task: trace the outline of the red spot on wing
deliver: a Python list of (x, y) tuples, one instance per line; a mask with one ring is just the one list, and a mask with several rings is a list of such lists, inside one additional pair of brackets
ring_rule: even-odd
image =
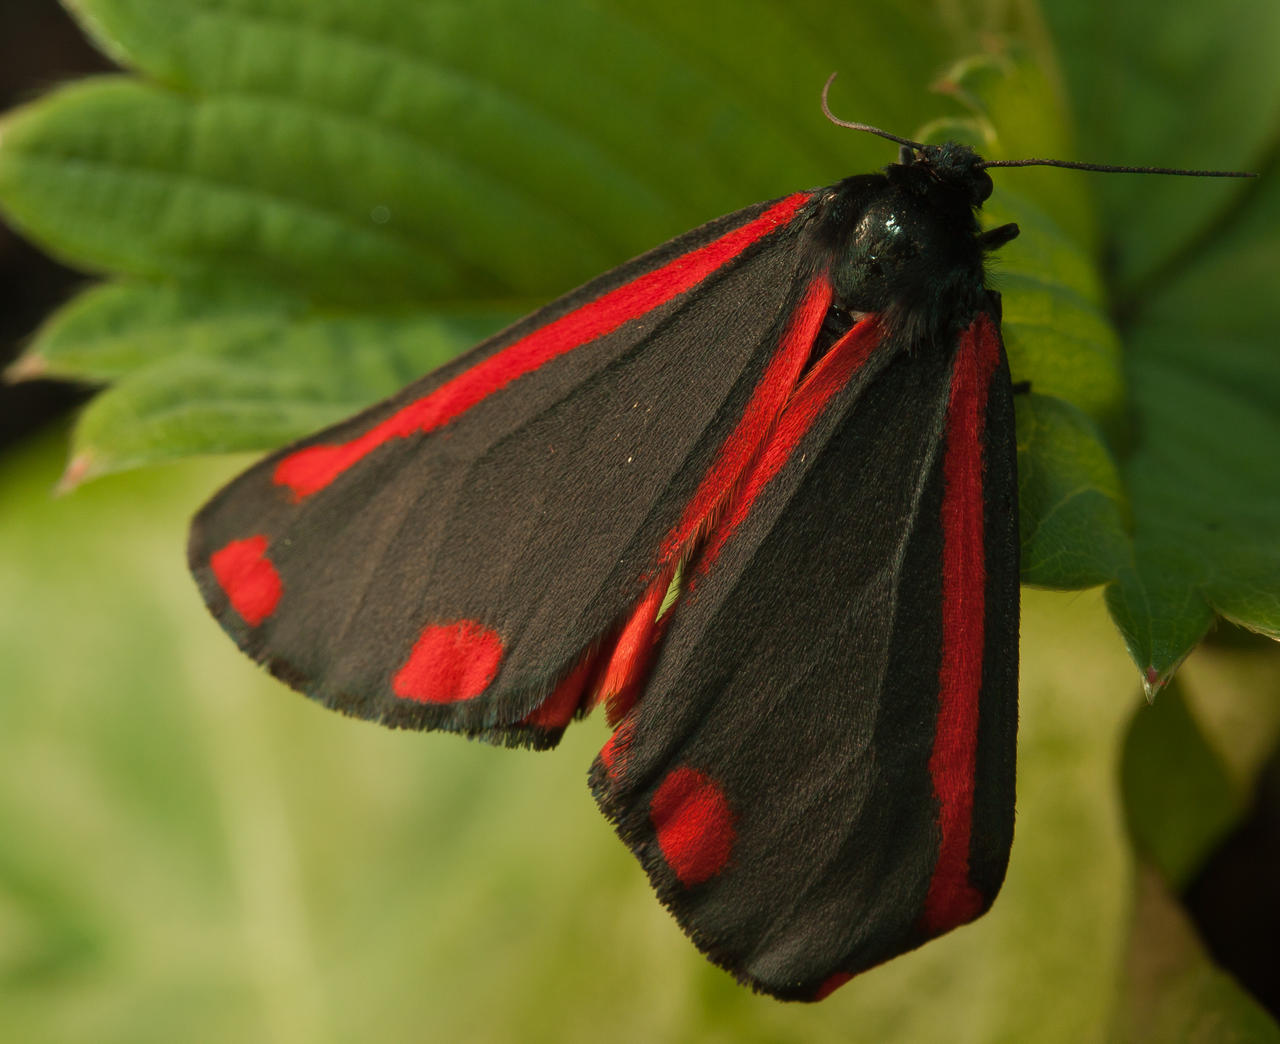
[(829, 278), (824, 274), (811, 281), (800, 304), (792, 315), (779, 345), (734, 429), (721, 446), (716, 459), (686, 507), (681, 519), (664, 541), (659, 556), (661, 565), (674, 564), (697, 537), (768, 438), (796, 386), (831, 303), (833, 291)]
[(782, 200), (756, 218), (697, 249), (672, 260), (658, 268), (537, 329), (445, 383), (429, 395), (408, 404), (360, 436), (346, 443), (308, 447), (286, 456), (276, 465), (274, 483), (289, 488), (299, 500), (322, 489), (386, 441), (429, 432), (445, 425), (499, 389), (562, 354), (609, 333), (694, 287), (763, 237), (789, 222), (812, 195), (801, 192)]
[(863, 365), (880, 342), (880, 330), (874, 319), (857, 323), (820, 359), (793, 394), (769, 439), (729, 501), (727, 508), (716, 524), (698, 559), (697, 572), (703, 575), (709, 570), (730, 537), (748, 516), (757, 498), (781, 469), (836, 393), (846, 385), (856, 371)]
[(927, 931), (937, 934), (976, 918), (984, 906), (984, 897), (968, 880), (979, 705), (984, 660), (986, 579), (984, 534), (983, 453), (988, 389), (1000, 358), (999, 337), (990, 318), (981, 314), (961, 336), (955, 360), (947, 414), (943, 465), (942, 636), (938, 717), (929, 768), (939, 805), (940, 847), (924, 906), (923, 922)]
[(841, 986), (847, 983), (854, 977), (852, 973), (842, 971), (834, 973), (827, 978), (819, 987), (814, 996), (815, 1001), (823, 1000)]
[(704, 882), (719, 873), (729, 861), (736, 835), (731, 809), (720, 785), (703, 773), (688, 767), (679, 767), (668, 774), (657, 789), (651, 802), (650, 815), (663, 856), (680, 882), (687, 887)]
[(233, 541), (211, 555), (210, 566), (215, 578), (225, 594), (232, 608), (251, 626), (258, 626), (273, 613), (282, 594), (283, 587), (279, 573), (267, 556), (268, 541), (265, 535), (258, 535), (245, 539)]
[(429, 625), (423, 629), (406, 661), (392, 679), (392, 691), (400, 698), (434, 704), (458, 702), (473, 699), (483, 692), (496, 675), (503, 655), (503, 644), (496, 632), (474, 621), (462, 621), (453, 623)]

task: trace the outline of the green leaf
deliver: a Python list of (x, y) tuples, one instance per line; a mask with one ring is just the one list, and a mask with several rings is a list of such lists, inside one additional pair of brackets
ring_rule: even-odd
[(1109, 602), (1135, 659), (1155, 681), (1166, 678), (1217, 614), (1270, 637), (1280, 637), (1280, 475), (1274, 463), (1274, 447), (1280, 444), (1280, 368), (1275, 365), (1274, 331), (1280, 327), (1280, 305), (1272, 285), (1280, 258), (1280, 190), (1273, 176), (1248, 193), (1233, 221), (1223, 224), (1180, 274), (1148, 297), (1132, 328), (1128, 365), (1139, 441), (1122, 466), (1134, 516), (1134, 567), (1121, 573), (1109, 593)]
[(1082, 588), (1105, 582), (1121, 568), (1128, 553), (1127, 506), (1116, 466), (1092, 422), (1081, 411), (1062, 400), (1034, 394), (1016, 399), (1022, 539), (1022, 573), (1024, 582), (1060, 588)]
[(1267, 635), (1280, 637), (1280, 474), (1267, 457), (1280, 438), (1280, 370), (1274, 365), (1274, 332), (1280, 321), (1273, 283), (1280, 252), (1274, 143), (1280, 136), (1280, 67), (1269, 58), (1280, 46), (1280, 7), (1243, 0), (1180, 12), (1175, 19), (1158, 0), (1105, 8), (1048, 0), (1045, 13), (1062, 44), (1063, 64), (1077, 109), (1081, 155), (1111, 162), (1262, 170), (1259, 182), (1127, 177), (1097, 178), (1116, 308), (1123, 321), (1132, 439), (1118, 445), (1133, 521), (1133, 557), (1108, 588), (1108, 605), (1150, 690), (1162, 684), (1212, 624), (1215, 613)]
[[(672, 3), (646, 5), (644, 11), (570, 2), (534, 11), (505, 0), (446, 6), (391, 0), (332, 4), (80, 0), (76, 7), (117, 57), (165, 85), (107, 81), (57, 94), (7, 126), (0, 189), (18, 220), (81, 262), (145, 275), (249, 269), (271, 283), (361, 308), (380, 303), (519, 293), (546, 297), (725, 209), (827, 179), (848, 138), (825, 130), (813, 98), (830, 68), (849, 69), (843, 89), (871, 98), (870, 113), (902, 124), (942, 45), (922, 13), (927, 4), (905, 4), (901, 13), (866, 11), (869, 32), (901, 33), (913, 46), (894, 49), (895, 62), (870, 54), (855, 42), (816, 32), (826, 5), (749, 3), (737, 15), (780, 61), (765, 68), (744, 39), (724, 47), (717, 32), (702, 34), (717, 18)], [(915, 97), (895, 112), (873, 101), (881, 95)], [(887, 90), (880, 73), (890, 68), (906, 92)], [(853, 147), (865, 155), (883, 154), (871, 141)]]
[(1216, 613), (1270, 636), (1280, 635), (1280, 571), (1275, 533), (1280, 532), (1280, 475), (1266, 457), (1280, 435), (1280, 369), (1274, 365), (1274, 331), (1279, 323), (1273, 281), (1279, 256), (1274, 145), (1280, 134), (1280, 68), (1267, 57), (1280, 48), (1280, 8), (1243, 0), (1169, 15), (1167, 5), (1151, 0), (1109, 8), (1048, 0), (1045, 13), (1061, 44), (1062, 61), (1078, 116), (1079, 157), (1117, 163), (1256, 169), (1272, 176), (1253, 182), (1103, 176), (1092, 180), (1102, 208), (1105, 254), (1112, 266), (1111, 294), (1123, 327), (1131, 413), (1124, 429), (1105, 428), (1120, 461), (1132, 522), (1132, 553), (1108, 589), (1108, 603), (1149, 689), (1163, 684), (1211, 625)]
[(178, 350), (205, 354), (215, 352), (220, 345), (262, 332), (264, 342), (302, 312), (301, 307), (272, 292), (254, 287), (110, 282), (95, 285), (61, 308), (42, 328), (13, 369), (25, 376), (63, 377), (96, 383), (116, 381), (147, 365), (173, 356)]
[(1176, 681), (1152, 704), (1137, 709), (1125, 741), (1121, 779), (1129, 828), (1139, 852), (1150, 861), (1176, 892), (1185, 888), (1212, 850), (1238, 820), (1244, 808), (1243, 794), (1238, 792), (1217, 754), (1210, 748), (1188, 708)]
[[(49, 326), (19, 369), (116, 382), (85, 414), (74, 445), (73, 479), (215, 449), (264, 448), (388, 392), (383, 370), (366, 362), (334, 363), (334, 345), (362, 330), (393, 364), (436, 361), (463, 337), (433, 334), (419, 352), (408, 347), (424, 315), (507, 316), (719, 211), (877, 163), (882, 143), (833, 133), (812, 104), (814, 86), (837, 68), (836, 106), (902, 129), (956, 107), (919, 91), (948, 52), (974, 38), (933, 18), (928, 4), (856, 5), (858, 39), (827, 32), (827, 4), (749, 4), (729, 43), (718, 14), (667, 2), (643, 10), (576, 2), (534, 14), (504, 0), (455, 7), (394, 0), (300, 5), (279, 0), (78, 0), (77, 11), (114, 56), (144, 75), (72, 86), (4, 120), (0, 150), (0, 200), (16, 224), (76, 264), (131, 277), (133, 283), (91, 295)], [(1238, 286), (1215, 297), (1193, 271), (1225, 234), (1211, 207), (1235, 206), (1236, 224), (1266, 228), (1265, 194), (1232, 185), (1086, 177), (1068, 170), (1002, 170), (986, 221), (1018, 220), (1024, 235), (1003, 251), (995, 278), (1006, 295), (1006, 339), (1015, 376), (1088, 416), (1065, 427), (1064, 442), (1022, 440), (1029, 581), (1062, 585), (1110, 581), (1111, 610), (1149, 684), (1167, 677), (1218, 614), (1275, 634), (1280, 571), (1264, 540), (1275, 527), (1274, 480), (1247, 449), (1274, 442), (1277, 398), (1262, 393), (1248, 418), (1233, 395), (1251, 365), (1267, 389), (1265, 315), (1225, 344), (1221, 322), (1203, 325), (1204, 302), (1240, 302)], [(1071, 153), (1068, 111), (1078, 95), (1088, 120), (1162, 148), (1173, 137), (1160, 91), (1132, 90), (1132, 107), (1113, 117), (1076, 63), (1074, 42), (1099, 38), (1119, 53), (1136, 44), (1094, 15), (1071, 13), (1054, 0), (1047, 12), (1064, 39), (1071, 98), (1062, 95), (1038, 24), (1026, 16), (1010, 49), (965, 60), (943, 79), (987, 156)], [(1209, 121), (1233, 90), (1280, 100), (1280, 74), (1255, 70), (1216, 80), (1191, 114)], [(1164, 244), (1161, 265), (1121, 263), (1120, 283), (1103, 285), (1091, 255), (1131, 240)], [(1209, 381), (1185, 373), (1184, 358), (1204, 354), (1204, 332), (1216, 342)], [(1259, 45), (1208, 33), (1200, 49), (1240, 57)], [(1061, 511), (1082, 480), (1112, 503)], [(1185, 29), (1166, 29), (1147, 58), (1187, 44)], [(1187, 315), (1173, 329), (1160, 311), (1174, 290)], [(1117, 298), (1124, 309), (1126, 354), (1107, 316)], [(1154, 211), (1136, 186), (1150, 185), (1165, 209)], [(1120, 459), (1123, 487), (1112, 483), (1107, 457)], [(1255, 25), (1265, 37), (1277, 20), (1261, 13)], [(1275, 258), (1264, 258), (1257, 281), (1271, 279)], [(1184, 421), (1210, 422), (1211, 439)], [(1121, 554), (1120, 525), (1133, 537)]]
[[(0, 202), (14, 222), (64, 258), (129, 280), (89, 294), (48, 326), (18, 369), (114, 383), (85, 413), (74, 442), (71, 480), (198, 452), (269, 447), (371, 401), (496, 323), (679, 231), (733, 207), (884, 162), (882, 142), (835, 132), (817, 113), (815, 88), (836, 68), (835, 108), (901, 130), (941, 115), (991, 157), (1075, 154), (1067, 113), (1080, 104), (1084, 140), (1115, 148), (1098, 159), (1183, 162), (1169, 112), (1212, 123), (1234, 92), (1252, 91), (1254, 150), (1276, 124), (1280, 74), (1259, 62), (1193, 91), (1162, 66), (1118, 108), (1100, 94), (1075, 57), (1101, 41), (1119, 54), (1168, 55), (1187, 43), (1186, 29), (1165, 28), (1149, 50), (1110, 23), (1052, 0), (1046, 10), (1064, 41), (1065, 95), (1041, 27), (1024, 11), (1010, 46), (959, 62), (940, 82), (953, 101), (921, 91), (938, 69), (999, 20), (956, 9), (948, 26), (927, 3), (843, 5), (855, 36), (830, 32), (831, 10), (820, 0), (784, 5), (756, 0), (736, 13), (728, 36), (721, 13), (667, 0), (638, 9), (580, 1), (532, 12), (507, 0), (465, 4), (267, 0), (77, 0), (76, 11), (115, 58), (142, 74), (72, 85), (0, 123)], [(1000, 171), (984, 221), (1017, 221), (1024, 233), (1000, 254), (993, 278), (1005, 295), (1005, 332), (1014, 376), (1084, 415), (1041, 417), (1021, 441), (1028, 581), (1059, 586), (1106, 582), (1115, 619), (1150, 684), (1166, 679), (1219, 613), (1275, 634), (1280, 573), (1265, 540), (1276, 527), (1275, 482), (1258, 447), (1273, 444), (1277, 414), (1265, 350), (1275, 319), (1245, 302), (1239, 285), (1212, 285), (1194, 273), (1223, 238), (1228, 205), (1260, 242), (1222, 248), (1229, 267), (1252, 248), (1264, 273), (1274, 220), (1261, 194), (1235, 184), (1093, 177), (1061, 170)], [(1204, 38), (1238, 59), (1260, 44), (1217, 29)], [(1162, 244), (1161, 264), (1125, 260), (1128, 240)], [(1105, 283), (1094, 262), (1120, 255), (1121, 281)], [(1257, 371), (1252, 413), (1234, 398)], [(1185, 368), (1198, 355), (1212, 361), (1207, 381)], [(1125, 353), (1109, 317), (1119, 304), (1125, 323)], [(1165, 91), (1194, 95), (1197, 108), (1163, 100)], [(1178, 301), (1191, 315), (1163, 316), (1161, 302)], [(1277, 20), (1260, 13), (1253, 24), (1264, 38)], [(1121, 141), (1145, 145), (1141, 158), (1117, 147)], [(1236, 329), (1225, 343), (1222, 309)]]
[[(198, 330), (190, 331), (187, 352), (136, 368), (108, 394), (97, 397), (85, 409), (75, 430), (69, 476), (73, 484), (121, 468), (203, 453), (262, 449), (330, 424), (366, 406), (369, 399), (389, 395), (420, 374), (436, 367), (501, 324), (489, 317), (402, 316), (392, 320), (364, 317), (336, 319), (309, 318), (299, 321), (257, 316), (221, 325), (205, 345)], [(305, 371), (296, 366), (304, 358), (310, 361)]]
[[(1044, 14), (1055, 37), (1073, 105), (1079, 151), (1069, 158), (1124, 164), (1246, 170), (1270, 169), (1280, 114), (1280, 67), (1273, 59), (1280, 47), (1280, 6), (1260, 0), (1224, 0), (1215, 4), (1181, 5), (1174, 12), (1164, 0), (1132, 0), (1123, 4), (1084, 4), (1074, 0), (1043, 0)], [(1220, 213), (1236, 201), (1242, 186), (1234, 182), (1117, 176), (1095, 179), (1117, 298), (1128, 299), (1152, 275), (1213, 231)], [(1224, 302), (1207, 299), (1209, 308), (1221, 308)]]
[(1100, 428), (1096, 438), (1120, 437), (1124, 430), (1125, 391), (1121, 344), (1103, 308), (1103, 291), (1087, 254), (1050, 216), (1010, 191), (999, 191), (985, 210), (984, 223), (995, 225), (1014, 220), (1022, 231), (994, 262), (992, 280), (1004, 301), (1003, 331), (1014, 380), (1029, 380), (1035, 393), (1066, 400), (1090, 416)]
[(830, 178), (860, 152), (860, 167), (881, 161), (883, 143), (833, 132), (815, 106), (816, 90), (832, 67), (846, 70), (840, 89), (865, 115), (901, 126), (929, 111), (919, 88), (939, 61), (945, 43), (922, 0), (887, 12), (866, 4), (865, 31), (911, 44), (868, 52), (822, 31), (826, 5), (753, 3), (738, 22), (785, 61), (762, 69), (746, 37), (728, 49), (707, 29), (716, 17), (669, 2), (635, 10), (573, 2), (533, 13), (503, 0), (454, 7), (397, 0), (305, 4), (268, 0), (81, 0), (74, 9), (111, 54), (145, 78), (107, 78), (72, 86), (5, 118), (0, 133), (0, 201), (13, 223), (79, 266), (131, 277), (127, 284), (90, 293), (52, 321), (14, 372), (115, 382), (85, 414), (75, 439), (72, 480), (196, 452), (272, 446), (338, 416), (325, 403), (353, 409), (393, 390), (365, 363), (340, 364), (329, 379), (314, 371), (332, 361), (330, 318), (367, 318), (365, 354), (388, 352), (388, 370), (416, 360), (425, 368), (443, 357), (440, 339), (410, 351), (424, 315), (510, 317), (664, 238), (740, 204)]

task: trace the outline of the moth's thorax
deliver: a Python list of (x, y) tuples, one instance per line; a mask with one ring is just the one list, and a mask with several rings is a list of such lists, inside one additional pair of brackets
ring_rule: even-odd
[(837, 184), (823, 197), (822, 240), (828, 256), (836, 306), (849, 314), (878, 313), (888, 326), (912, 338), (941, 339), (985, 305), (983, 247), (975, 211), (990, 191), (990, 181), (970, 149), (962, 152), (935, 157), (929, 154), (911, 163), (890, 165), (882, 174), (855, 176)]

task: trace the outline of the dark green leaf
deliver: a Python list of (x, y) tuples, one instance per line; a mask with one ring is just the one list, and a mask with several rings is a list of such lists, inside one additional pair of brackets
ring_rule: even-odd
[[(1277, 140), (1280, 99), (1280, 5), (1256, 0), (1226, 0), (1212, 4), (1179, 5), (1174, 11), (1165, 0), (1131, 0), (1125, 3), (1092, 4), (1069, 0), (1044, 0), (1045, 15), (1055, 34), (1074, 109), (1079, 152), (1069, 158), (1124, 164), (1247, 170), (1258, 170)], [(1124, 298), (1212, 227), (1217, 214), (1241, 193), (1240, 183), (1118, 176), (1097, 179), (1095, 189), (1102, 206), (1109, 260), (1114, 267), (1117, 296)]]
[(1280, 470), (1275, 463), (1275, 448), (1280, 445), (1280, 366), (1276, 362), (1275, 331), (1280, 328), (1280, 301), (1275, 292), (1275, 273), (1280, 270), (1280, 181), (1271, 176), (1242, 196), (1242, 209), (1206, 242), (1178, 278), (1149, 296), (1133, 322), (1126, 359), (1133, 400), (1136, 445), (1122, 466), (1134, 518), (1134, 562), (1109, 590), (1109, 602), (1137, 663), (1156, 681), (1166, 677), (1209, 626), (1215, 613), (1263, 634), (1280, 638)]
[(1136, 712), (1125, 741), (1121, 777), (1127, 820), (1138, 851), (1158, 869), (1174, 891), (1181, 891), (1243, 811), (1243, 796), (1237, 791), (1218, 755), (1209, 745), (1188, 708), (1176, 681), (1151, 705), (1141, 706)]
[(1022, 573), (1025, 582), (1059, 588), (1081, 588), (1105, 582), (1122, 566), (1128, 553), (1127, 508), (1117, 469), (1090, 419), (1064, 400), (1033, 394), (1016, 399), (1019, 455), (1019, 495), (1022, 506)]

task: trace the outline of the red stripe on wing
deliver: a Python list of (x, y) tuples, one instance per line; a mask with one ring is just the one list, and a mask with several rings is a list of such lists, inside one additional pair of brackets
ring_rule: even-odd
[(679, 521), (665, 539), (646, 591), (618, 632), (596, 686), (596, 698), (607, 702), (609, 722), (615, 723), (625, 717), (642, 692), (664, 627), (657, 615), (681, 557), (696, 540), (767, 439), (808, 360), (832, 300), (832, 287), (825, 273), (813, 279), (788, 322), (778, 346), (732, 432), (726, 438)]
[(662, 567), (674, 564), (698, 536), (769, 437), (802, 373), (831, 303), (834, 290), (825, 272), (810, 283), (800, 304), (792, 315), (780, 344), (733, 431), (721, 446), (716, 459), (688, 504), (681, 519), (664, 541), (658, 558)]
[(988, 387), (1000, 360), (1000, 342), (992, 320), (983, 313), (962, 333), (955, 361), (946, 422), (942, 516), (942, 640), (937, 727), (929, 768), (939, 805), (940, 847), (924, 906), (923, 925), (930, 934), (938, 934), (975, 918), (984, 907), (985, 898), (968, 880), (979, 705), (984, 660), (986, 575), (984, 532), (983, 450)]
[(664, 571), (649, 588), (621, 630), (598, 688), (597, 698), (606, 701), (609, 723), (617, 723), (631, 709), (647, 681), (655, 649), (664, 629), (657, 615), (674, 576), (674, 566)]
[(835, 394), (844, 387), (880, 343), (880, 329), (875, 320), (865, 320), (852, 327), (818, 362), (794, 392), (766, 445), (735, 492), (725, 512), (717, 522), (698, 559), (697, 574), (705, 575), (730, 537), (748, 516), (756, 500), (767, 485), (781, 469)]
[(346, 443), (308, 447), (282, 458), (275, 470), (272, 481), (291, 490), (298, 500), (326, 488), (338, 476), (389, 440), (427, 433), (452, 421), (497, 390), (570, 350), (607, 334), (694, 287), (766, 235), (786, 224), (811, 197), (811, 193), (797, 193), (780, 201), (753, 220), (539, 328), (445, 383), (429, 395), (410, 403), (363, 434)]
[(547, 729), (562, 729), (568, 726), (589, 698), (591, 682), (598, 669), (598, 655), (587, 655), (570, 674), (565, 677), (550, 694), (521, 721), (521, 725)]

